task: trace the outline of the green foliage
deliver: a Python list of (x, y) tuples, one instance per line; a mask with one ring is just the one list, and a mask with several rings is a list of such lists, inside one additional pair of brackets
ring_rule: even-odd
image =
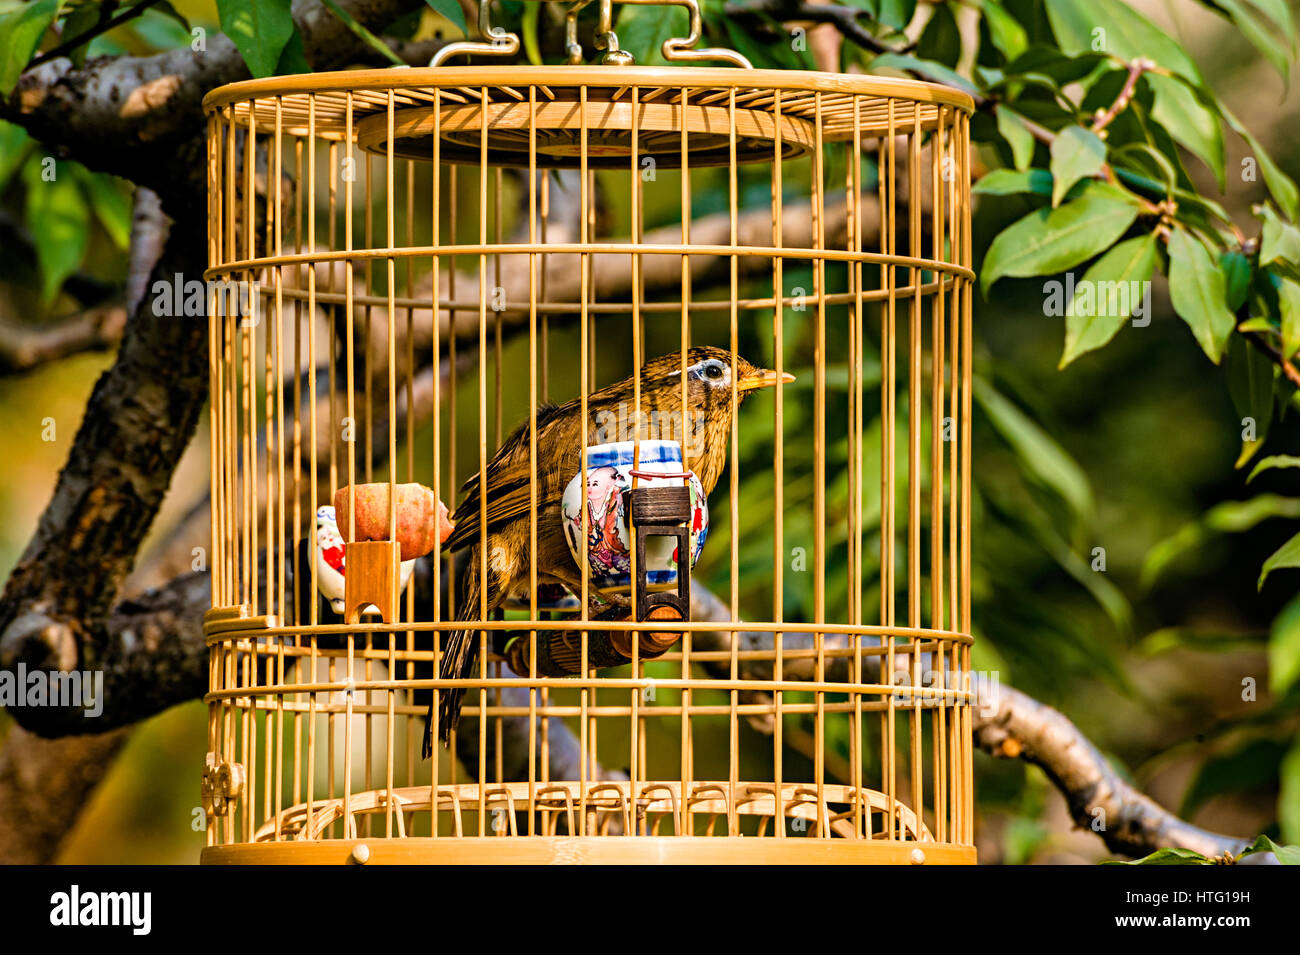
[[(1146, 283), (1151, 280), (1160, 259), (1154, 235), (1145, 235), (1126, 240), (1116, 245), (1102, 256), (1085, 272), (1082, 282), (1098, 288), (1101, 283)], [(1063, 368), (1082, 354), (1100, 347), (1109, 342), (1130, 317), (1136, 297), (1128, 296), (1129, 308), (1112, 311), (1100, 308), (1089, 310), (1092, 314), (1082, 314), (1082, 310), (1068, 309), (1066, 319), (1066, 340), (1059, 367)]]
[(1080, 264), (1113, 244), (1135, 220), (1138, 211), (1127, 203), (1104, 198), (1080, 198), (1055, 209), (1041, 209), (1026, 216), (1008, 228), (995, 239), (985, 258), (981, 274), (981, 283), (986, 293), (999, 278), (1006, 276), (1029, 276), (1056, 273)]
[(1264, 520), (1275, 518), (1300, 518), (1300, 499), (1265, 494), (1241, 501), (1224, 501), (1208, 509), (1202, 518), (1181, 528), (1173, 535), (1159, 542), (1149, 550), (1141, 571), (1141, 583), (1144, 588), (1150, 588), (1174, 561), (1183, 556), (1201, 550), (1216, 535), (1242, 533), (1253, 529)]
[(1216, 862), (1193, 850), (1183, 848), (1165, 847), (1147, 856), (1134, 860), (1107, 860), (1101, 864), (1124, 865), (1147, 865), (1154, 866), (1177, 865), (1212, 865)]
[(1121, 0), (1046, 0), (1045, 4), (1049, 20), (1062, 51), (1072, 56), (1090, 52), (1102, 52), (1123, 62), (1131, 62), (1139, 58), (1147, 58), (1197, 84), (1201, 83), (1201, 75), (1190, 57), (1180, 45), (1131, 6)]
[(1050, 170), (1053, 177), (1052, 205), (1056, 208), (1071, 187), (1081, 179), (1096, 177), (1105, 165), (1106, 145), (1096, 133), (1079, 126), (1069, 126), (1060, 132), (1053, 141), (1050, 148), (1051, 158)]
[(20, 75), (37, 49), (42, 38), (58, 17), (63, 0), (34, 0), (0, 18), (0, 96), (8, 96), (16, 84)]
[[(1103, 864), (1134, 865), (1210, 865), (1219, 864), (1219, 860), (1209, 858), (1193, 850), (1180, 848), (1166, 847), (1137, 860), (1113, 860)], [(1236, 857), (1236, 862), (1247, 856), (1259, 853), (1273, 853), (1281, 865), (1300, 865), (1300, 846), (1292, 845), (1279, 845), (1267, 836), (1261, 835)]]
[(26, 223), (34, 241), (42, 276), (42, 296), (47, 303), (52, 299), (66, 277), (79, 266), (86, 248), (90, 213), (74, 176), (57, 174), (57, 165), (53, 180), (42, 179), (43, 163), (29, 163), (24, 170), (26, 190)]
[[(460, 29), (464, 33), (469, 32), (463, 10), (457, 0), (425, 0), (429, 7)], [(530, 12), (535, 16), (539, 8), (534, 4), (529, 4), (525, 10), (525, 17)]]
[(620, 6), (615, 23), (615, 29), (622, 47), (633, 54), (637, 62), (647, 64), (664, 63), (661, 48), (664, 41), (673, 37), (686, 36), (688, 28), (687, 15), (685, 9), (676, 7), (668, 9), (637, 5)]
[(1257, 853), (1266, 852), (1274, 854), (1280, 864), (1287, 865), (1300, 865), (1300, 846), (1290, 844), (1280, 845), (1266, 835), (1260, 835), (1241, 855), (1241, 857)]
[(295, 29), (292, 17), (290, 0), (217, 0), (222, 31), (234, 42), (253, 76), (258, 77), (273, 75), (284, 49)]
[(1221, 359), (1236, 321), (1226, 305), (1226, 278), (1204, 243), (1184, 230), (1179, 229), (1174, 231), (1169, 240), (1170, 265), (1169, 269), (1170, 291), (1175, 311), (1187, 323), (1204, 352), (1216, 365)]
[[(874, 55), (846, 43), (845, 61), (872, 73), (910, 75), (970, 91), (978, 103), (970, 131), (986, 174), (976, 182), (977, 224), (990, 230), (975, 246), (982, 290), (1009, 299), (1038, 279), (1079, 268), (1088, 284), (1168, 281), (1182, 336), (1223, 368), (1216, 384), (1239, 417), (1255, 418), (1256, 437), (1242, 446), (1238, 467), (1270, 447), (1247, 479), (1285, 480), (1300, 463), (1275, 406), (1292, 407), (1295, 388), (1276, 368), (1300, 351), (1300, 189), (1221, 100), (1208, 62), (1204, 72), (1182, 44), (1124, 0), (976, 0), (958, 7), (905, 0), (840, 0), (869, 13), (858, 22), (897, 52)], [(1119, 578), (1093, 570), (1086, 555), (1097, 537), (1098, 509), (1117, 506), (1094, 492), (1089, 476), (1103, 482), (1078, 421), (1054, 421), (1044, 400), (981, 352), (974, 425), (979, 457), (972, 504), (978, 528), (972, 596), (983, 658), (1042, 688), (1075, 667), (1129, 693), (1117, 643), (1126, 639), (1134, 615)], [(42, 296), (48, 303), (94, 245), (125, 246), (130, 222), (128, 197), (116, 181), (62, 161), (53, 182), (40, 178), (42, 154), (19, 128), (0, 124), (0, 192), (22, 209), (36, 248)], [(34, 57), (74, 38), (73, 60), (107, 50), (150, 51), (188, 43), (188, 22), (167, 2), (114, 36), (89, 40), (101, 8), (97, 0), (36, 0), (0, 14), (0, 93), (9, 93)], [(1273, 520), (1300, 521), (1300, 499), (1272, 493), (1186, 511), (1170, 504), (1149, 540), (1166, 535), (1141, 562), (1141, 583), (1152, 588), (1175, 568)], [(1201, 766), (1183, 800), (1193, 808), (1235, 780), (1281, 781), (1276, 830), (1291, 843), (1300, 839), (1300, 744), (1282, 748), (1271, 725)], [(217, 0), (220, 22), (256, 77), (310, 70), (288, 0)], [(807, 543), (812, 534), (811, 393), (802, 381), (787, 392), (786, 544)], [(1208, 0), (1204, 3), (1285, 77), (1296, 50), (1296, 28), (1286, 0)], [(1131, 347), (1119, 333), (1131, 316), (1066, 309), (1059, 364), (1072, 384)], [(704, 20), (709, 41), (737, 48), (761, 68), (812, 68), (810, 54), (792, 49), (781, 23), (770, 34), (739, 27), (713, 2)], [(1278, 612), (1268, 642), (1271, 690), (1281, 701), (1269, 717), (1285, 720), (1300, 681), (1300, 600)], [(744, 604), (768, 607), (775, 598), (758, 583), (771, 575), (771, 516), (757, 508), (737, 514)], [(683, 10), (621, 6), (615, 29), (640, 63), (660, 63), (662, 41), (688, 32)], [(773, 423), (757, 402), (741, 410), (748, 458), (741, 467), (742, 497), (771, 496)], [(1233, 223), (1214, 191), (1197, 188), (1202, 163), (1223, 193), (1230, 172), (1227, 157), (1244, 151), (1262, 178), (1254, 222)], [(845, 495), (827, 493), (827, 602), (847, 600)], [(1247, 638), (1167, 627), (1149, 636), (1138, 651), (1240, 649)], [(812, 574), (790, 572), (780, 599), (791, 618), (812, 612)], [(1034, 820), (1017, 820), (1007, 829), (1008, 852), (1028, 860), (1043, 840), (1043, 827)], [(881, 432), (875, 409), (866, 407), (864, 485), (878, 487)], [(527, 58), (540, 63), (538, 3), (501, 13), (521, 22)], [(786, 315), (787, 356), (812, 353), (808, 316)], [(1264, 562), (1259, 584), (1276, 570), (1300, 566), (1300, 533)], [(730, 583), (723, 550), (707, 550), (701, 579), (724, 590)], [(393, 60), (387, 46), (332, 0), (325, 6), (368, 45)], [(868, 618), (878, 597), (878, 554), (866, 553), (862, 570)], [(1182, 392), (1153, 388), (1146, 414), (1168, 418)], [(462, 31), (468, 26), (456, 0), (425, 0), (430, 8)], [(1205, 863), (1181, 850), (1167, 850), (1137, 864)], [(772, 342), (768, 329), (747, 331), (746, 353), (756, 356)], [(720, 195), (697, 170), (697, 213)], [(846, 467), (847, 444), (826, 447), (828, 471)], [(848, 368), (831, 362), (826, 375), (830, 387), (846, 388)], [(878, 358), (866, 347), (868, 390), (879, 382)], [(1300, 852), (1262, 838), (1251, 851)], [(868, 533), (880, 526), (878, 502), (863, 515)], [(729, 516), (718, 514), (714, 533), (725, 537)], [(1049, 578), (1071, 588), (1037, 593)], [(831, 342), (827, 355), (846, 354), (842, 340)], [(827, 433), (844, 433), (844, 421), (832, 420)], [(1133, 98), (1119, 100), (1131, 78)], [(756, 284), (745, 295), (771, 294)], [(1142, 475), (1163, 477), (1153, 464)]]
[(1270, 688), (1275, 695), (1282, 696), (1300, 679), (1300, 595), (1290, 601), (1274, 620), (1269, 642), (1269, 656)]
[(1180, 816), (1189, 818), (1210, 798), (1226, 793), (1255, 791), (1266, 787), (1277, 777), (1279, 765), (1288, 746), (1287, 742), (1266, 738), (1251, 738), (1240, 746), (1205, 760), (1198, 769), (1186, 791), (1178, 811)]

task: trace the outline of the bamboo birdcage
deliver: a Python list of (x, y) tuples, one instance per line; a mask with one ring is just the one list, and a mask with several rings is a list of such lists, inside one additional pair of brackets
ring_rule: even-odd
[[(480, 18), (485, 42), (453, 44), (429, 68), (313, 74), (234, 83), (208, 95), (209, 288), (248, 287), (257, 309), (210, 308), (213, 608), (204, 621), (211, 655), (204, 862), (527, 861), (973, 862), (969, 576), (971, 362), (968, 96), (930, 84), (877, 77), (755, 69), (733, 52), (695, 49), (700, 15), (690, 0), (691, 36), (664, 44), (667, 67), (635, 66), (618, 47), (604, 0), (596, 37), (605, 61), (584, 66), (571, 12), (569, 66), (444, 66), (455, 55), (511, 55), (519, 42)], [(336, 618), (318, 593), (316, 512), (340, 487), (422, 481), (448, 506), (517, 420), (534, 423), (543, 400), (570, 400), (630, 374), (651, 357), (703, 343), (706, 332), (736, 360), (740, 340), (764, 343), (768, 365), (799, 377), (799, 390), (757, 399), (731, 427), (729, 465), (710, 502), (723, 529), (705, 546), (718, 599), (697, 584), (690, 618), (667, 653), (641, 649), (654, 623), (592, 621), (587, 603), (570, 612), (540, 610), (534, 559), (522, 609), (472, 622), (483, 649), (470, 680), (439, 680), (437, 668), (455, 600), (456, 558), (434, 547), (402, 590), (392, 547), (370, 614)], [(458, 739), (422, 761), (418, 749), (428, 697), (455, 685), (468, 687)], [(539, 663), (568, 648), (579, 672), (559, 676)], [(502, 630), (523, 637), (513, 659), (491, 651)], [(797, 580), (812, 606), (792, 609), (786, 593)], [(745, 483), (754, 466), (751, 448), (762, 451), (764, 481)]]

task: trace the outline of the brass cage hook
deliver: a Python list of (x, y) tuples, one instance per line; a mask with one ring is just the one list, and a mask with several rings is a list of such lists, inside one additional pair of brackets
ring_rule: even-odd
[[(752, 69), (752, 63), (739, 52), (723, 48), (695, 48), (702, 35), (702, 17), (698, 0), (617, 0), (624, 4), (658, 6), (680, 6), (687, 9), (689, 17), (689, 34), (685, 37), (670, 37), (662, 43), (661, 52), (665, 60), (672, 62), (696, 62), (719, 61), (739, 68)], [(479, 54), (494, 56), (513, 56), (520, 50), (521, 42), (517, 34), (492, 25), (490, 21), (491, 0), (483, 0), (479, 8), (478, 31), (484, 39), (476, 41), (457, 41), (442, 48), (430, 59), (429, 67), (443, 66), (453, 56)], [(606, 51), (600, 61), (606, 65), (626, 66), (635, 63), (632, 54), (620, 48), (618, 38), (613, 29), (613, 0), (600, 0), (599, 19), (595, 37), (596, 48)], [(567, 9), (565, 19), (565, 51), (569, 65), (582, 65), (583, 49), (577, 37), (577, 16), (594, 0), (578, 0)]]

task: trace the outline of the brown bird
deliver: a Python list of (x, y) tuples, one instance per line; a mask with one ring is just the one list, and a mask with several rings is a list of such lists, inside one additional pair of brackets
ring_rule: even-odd
[[(682, 358), (680, 350), (649, 361), (640, 370), (642, 419), (634, 430), (634, 377), (589, 394), (586, 434), (582, 434), (580, 399), (537, 409), (537, 577), (539, 584), (556, 582), (581, 595), (581, 571), (572, 558), (562, 525), (559, 505), (565, 486), (581, 468), (581, 446), (639, 437), (677, 440), (686, 446), (686, 466), (697, 474), (707, 496), (713, 490), (725, 466), (731, 423), (731, 352), (707, 345), (690, 348), (686, 355), (687, 432), (682, 440)], [(455, 529), (444, 545), (450, 550), (471, 547), (456, 608), (456, 620), (485, 620), (481, 588), (484, 542), (487, 549), (487, 613), (495, 610), (512, 591), (527, 591), (530, 574), (529, 544), (531, 515), (529, 426), (525, 420), (501, 446), (488, 465), (486, 541), (481, 540), (481, 475), (475, 474), (461, 487), (465, 495), (453, 517)], [(441, 662), (440, 679), (468, 677), (478, 649), (475, 631), (463, 630), (450, 633)], [(754, 390), (794, 380), (793, 376), (759, 368), (737, 355), (735, 362), (737, 398), (740, 402)], [(440, 693), (439, 736), (445, 744), (458, 721), (464, 689), (449, 689)], [(432, 703), (426, 722), (423, 751), (426, 758), (431, 754)], [(612, 435), (609, 422), (620, 422)]]

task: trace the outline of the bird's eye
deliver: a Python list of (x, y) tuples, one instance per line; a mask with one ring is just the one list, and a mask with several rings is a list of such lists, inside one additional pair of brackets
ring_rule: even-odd
[(706, 368), (705, 372), (708, 377), (715, 380), (723, 377), (723, 370), (722, 366), (716, 363), (710, 363)]

